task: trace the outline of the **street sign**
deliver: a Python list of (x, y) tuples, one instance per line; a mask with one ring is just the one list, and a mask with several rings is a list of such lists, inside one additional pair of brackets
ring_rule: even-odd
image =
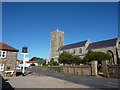
[(27, 53), (27, 47), (23, 47), (22, 49), (22, 53)]

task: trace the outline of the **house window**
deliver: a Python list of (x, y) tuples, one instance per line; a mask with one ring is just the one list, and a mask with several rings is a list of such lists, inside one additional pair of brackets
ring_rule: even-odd
[(6, 56), (6, 51), (0, 51), (0, 58), (5, 58)]
[(0, 64), (0, 71), (4, 71), (4, 64)]
[(80, 53), (82, 53), (82, 49), (80, 47), (79, 52)]

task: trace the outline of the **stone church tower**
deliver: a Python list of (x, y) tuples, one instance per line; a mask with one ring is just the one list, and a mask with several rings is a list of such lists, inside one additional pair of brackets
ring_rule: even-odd
[(64, 32), (57, 29), (57, 30), (51, 32), (50, 43), (50, 55), (49, 60), (52, 58), (57, 58), (59, 54), (58, 54), (57, 50), (59, 50), (57, 49), (64, 45)]

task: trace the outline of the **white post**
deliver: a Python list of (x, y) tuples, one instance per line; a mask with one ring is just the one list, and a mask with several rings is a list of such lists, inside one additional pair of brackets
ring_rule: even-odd
[(25, 71), (25, 56), (29, 53), (20, 53), (24, 55), (23, 60), (23, 67), (22, 72), (24, 75)]
[(25, 56), (26, 54), (24, 52), (23, 56), (24, 54), (23, 61), (23, 67), (22, 72), (24, 75), (25, 69)]

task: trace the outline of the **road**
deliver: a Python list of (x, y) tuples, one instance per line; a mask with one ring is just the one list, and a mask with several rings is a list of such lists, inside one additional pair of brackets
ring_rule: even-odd
[(116, 79), (113, 79), (100, 77), (90, 76), (82, 76), (78, 75), (80, 76), (77, 75), (65, 74), (54, 72), (50, 72), (38, 70), (30, 69), (32, 68), (27, 68), (27, 70), (33, 72), (31, 73), (36, 73), (36, 76), (48, 76), (56, 78), (63, 80), (64, 80), (74, 83), (82, 85), (84, 85), (88, 86), (92, 88), (118, 88), (118, 84), (120, 84), (120, 83), (117, 82), (120, 80)]

